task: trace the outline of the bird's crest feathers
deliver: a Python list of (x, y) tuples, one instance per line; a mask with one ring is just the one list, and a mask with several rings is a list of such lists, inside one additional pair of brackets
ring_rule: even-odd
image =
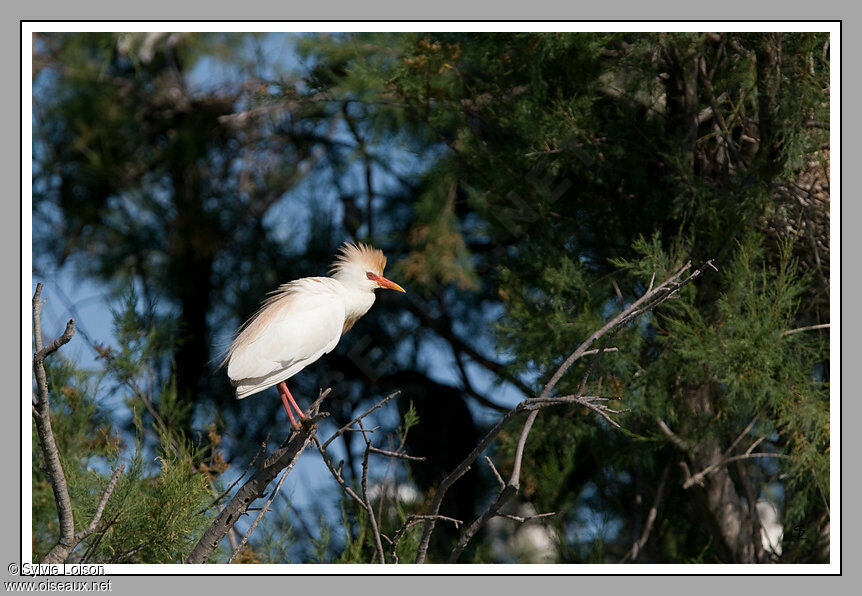
[(387, 260), (382, 251), (361, 243), (345, 243), (339, 250), (339, 254), (331, 267), (330, 271), (333, 275), (337, 274), (350, 265), (359, 264), (367, 270), (378, 275), (382, 275), (386, 265)]

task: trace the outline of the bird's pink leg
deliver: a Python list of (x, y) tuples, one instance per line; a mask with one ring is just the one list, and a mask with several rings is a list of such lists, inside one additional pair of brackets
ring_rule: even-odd
[(300, 428), (290, 408), (290, 405), (285, 394), (282, 390), (282, 386), (286, 387), (283, 382), (278, 385), (278, 391), (291, 422), (291, 426), (294, 428)]
[(300, 419), (305, 419), (306, 417), (301, 408), (297, 404), (284, 381), (283, 381), (278, 385), (283, 391), (290, 403), (296, 411)]

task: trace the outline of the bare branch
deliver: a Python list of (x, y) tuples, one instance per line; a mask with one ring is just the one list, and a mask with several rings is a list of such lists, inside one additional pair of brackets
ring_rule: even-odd
[(414, 456), (396, 451), (385, 450), (372, 446), (368, 446), (368, 452), (389, 457), (413, 461), (426, 461), (427, 458), (422, 456)]
[(50, 400), (47, 377), (44, 365), (44, 358), (70, 340), (74, 322), (70, 320), (63, 335), (56, 339), (46, 348), (42, 346), (41, 309), (44, 302), (40, 300), (43, 284), (38, 283), (32, 300), (35, 344), (36, 350), (33, 357), (33, 366), (37, 388), (37, 399), (35, 423), (41, 449), (45, 462), (47, 474), (51, 483), (57, 509), (61, 534), (57, 543), (45, 556), (42, 561), (48, 563), (62, 563), (76, 545), (72, 507), (65, 476), (60, 459), (51, 423), (50, 410)]
[(326, 452), (325, 447), (315, 436), (312, 439), (325, 464), (333, 477), (341, 487), (344, 492), (358, 503), (368, 513), (375, 544), (375, 554), (381, 563), (385, 563), (385, 557), (377, 524), (373, 508), (367, 498), (367, 464), (369, 452), (367, 448), (364, 453), (363, 466), (363, 477), (361, 487), (362, 496), (359, 495), (347, 484), (342, 475), (340, 466), (336, 469), (332, 464)]
[(457, 544), (449, 556), (448, 563), (455, 563), (470, 540), (484, 523), (493, 516), (518, 492), (524, 447), (528, 436), (539, 411), (539, 409), (531, 411), (522, 429), (516, 449), (512, 473), (508, 482), (503, 488), (494, 503), (468, 527), (462, 533)]
[(627, 553), (619, 562), (624, 563), (629, 559), (635, 561), (648, 539), (657, 516), (657, 511), (662, 499), (670, 468), (670, 461), (665, 466), (662, 472), (653, 503), (649, 511), (644, 528), (640, 536), (633, 544), (631, 548)]
[(690, 446), (688, 442), (676, 435), (660, 417), (656, 417), (657, 424), (664, 434), (667, 435), (671, 442), (681, 450), (686, 452), (690, 450)]
[(371, 444), (370, 440), (364, 431), (361, 420), (356, 421), (363, 432), (363, 437), (366, 443), (366, 448), (363, 455), (361, 488), (363, 504), (369, 516), (369, 521), (373, 538), (375, 543), (375, 548), (381, 564), (385, 564), (385, 556), (381, 541), (381, 538), (376, 516), (368, 498), (367, 490), (369, 459)]
[(747, 453), (726, 458), (721, 461), (711, 465), (705, 468), (699, 472), (687, 478), (683, 484), (683, 489), (687, 489), (696, 484), (701, 485), (705, 478), (727, 464), (737, 461), (756, 458), (786, 458), (786, 455), (778, 453), (764, 453)]
[[(760, 415), (755, 415), (748, 424), (725, 451), (723, 455), (726, 457), (731, 453), (736, 446), (748, 433), (753, 427), (759, 416)], [(752, 446), (749, 450), (753, 450)]]
[(120, 465), (114, 472), (100, 500), (94, 513), (93, 517), (87, 527), (76, 534), (75, 539), (76, 543), (79, 543), (93, 533), (97, 529), (98, 525), (101, 520), (103, 513), (108, 501), (118, 482), (120, 477), (124, 471), (124, 465)]
[(262, 442), (258, 451), (249, 463), (242, 475), (235, 480), (230, 486), (216, 496), (213, 502), (197, 513), (202, 514), (208, 509), (215, 506), (226, 496), (230, 493), (233, 489), (246, 475), (253, 467), (256, 461), (265, 454), (269, 438), (269, 433), (266, 439)]
[[(555, 398), (550, 396), (556, 385), (573, 364), (585, 354), (597, 340), (609, 334), (613, 334), (640, 315), (653, 309), (677, 294), (680, 289), (702, 274), (704, 267), (714, 267), (711, 260), (683, 279), (683, 275), (691, 269), (691, 262), (687, 263), (657, 287), (652, 288), (652, 281), (647, 292), (577, 347), (559, 367), (544, 387), (538, 398), (528, 398), (507, 412), (462, 462), (442, 480), (435, 493), (428, 511), (428, 518), (419, 545), (415, 562), (419, 564), (424, 563), (431, 537), (443, 498), (451, 485), (461, 477), (496, 437), (505, 425), (521, 412), (532, 410), (523, 430), (519, 444), (521, 450), (539, 409), (561, 403), (576, 403), (593, 410), (615, 427), (620, 425), (608, 415), (625, 410), (613, 410), (597, 402), (608, 398), (583, 396), (585, 378), (581, 384), (578, 395)], [(496, 514), (499, 509), (519, 488), (510, 481), (490, 507), (464, 531), (458, 544), (450, 555), (449, 561), (456, 560), (470, 538), (487, 519)], [(520, 473), (520, 460), (513, 472), (513, 478), (517, 483)], [(603, 345), (596, 354), (596, 359), (600, 357), (604, 349)], [(594, 360), (587, 372), (587, 377), (595, 364)]]
[(424, 515), (409, 515), (400, 529), (397, 530), (391, 541), (392, 547), (391, 551), (393, 562), (398, 564), (398, 558), (396, 550), (398, 543), (408, 529), (413, 526), (429, 519), (433, 516), (433, 519), (447, 521), (453, 523), (456, 529), (462, 525), (462, 521), (450, 517), (439, 515), (432, 516)]
[(323, 443), (323, 447), (324, 449), (337, 438), (346, 432), (355, 424), (363, 419), (372, 412), (383, 406), (389, 401), (400, 394), (400, 389), (390, 394), (366, 411), (343, 426), (339, 430)]
[(521, 516), (510, 514), (504, 514), (498, 513), (497, 517), (508, 519), (521, 523), (525, 523), (532, 520), (537, 519), (549, 517), (553, 516), (558, 514), (555, 512), (549, 512), (540, 514), (525, 516)]
[(300, 429), (290, 433), (279, 449), (274, 452), (239, 489), (233, 497), (225, 506), (201, 538), (187, 559), (187, 563), (205, 563), (241, 516), (246, 513), (252, 503), (263, 495), (266, 488), (285, 467), (288, 474), (311, 439), (316, 441), (316, 432), (319, 422), (329, 414), (317, 412), (320, 404), (328, 392), (324, 390), (311, 406), (312, 417), (302, 421)]
[(687, 263), (668, 279), (658, 286), (648, 291), (627, 308), (598, 330), (579, 346), (573, 352), (560, 366), (545, 386), (539, 397), (548, 397), (562, 377), (575, 362), (582, 357), (595, 341), (607, 334), (611, 331), (628, 323), (638, 316), (654, 308), (664, 302), (677, 293), (683, 287), (702, 274), (703, 269), (707, 266), (713, 266), (711, 259), (704, 266), (694, 271), (686, 278), (680, 281), (683, 274), (691, 268), (691, 262)]
[(814, 325), (787, 330), (782, 333), (782, 337), (793, 334), (810, 330), (826, 329), (830, 328), (830, 323)]
[(75, 332), (74, 320), (69, 320), (63, 333), (47, 345), (43, 347), (41, 323), (41, 309), (44, 301), (40, 300), (43, 284), (38, 282), (33, 298), (33, 315), (35, 346), (36, 350), (33, 356), (33, 366), (37, 389), (32, 408), (41, 450), (45, 461), (47, 474), (51, 483), (57, 509), (61, 533), (58, 543), (48, 551), (41, 562), (54, 563), (64, 562), (77, 546), (97, 529), (108, 501), (124, 469), (124, 465), (116, 469), (108, 483), (89, 523), (84, 529), (75, 533), (73, 512), (67, 484), (51, 423), (50, 396), (44, 362), (48, 356), (70, 341)]
[(525, 406), (522, 402), (505, 414), (492, 429), (488, 431), (481, 441), (455, 469), (442, 480), (436, 491), (426, 518), (425, 527), (415, 562), (419, 564), (423, 563), (426, 555), (429, 542), (441, 504), (446, 492), (470, 467), (473, 462), (490, 444), (506, 424), (513, 418), (525, 410)]
[(241, 550), (245, 547), (249, 538), (263, 517), (269, 509), (275, 497), (280, 490), (282, 485), (287, 477), (296, 460), (283, 471), (280, 479), (275, 488), (260, 511), (256, 518), (247, 531), (239, 543), (234, 549), (227, 563), (232, 563)]
[(494, 475), (500, 485), (502, 491), (505, 487), (505, 483), (501, 476), (494, 465), (491, 459), (487, 456), (485, 456), (485, 460), (486, 460)]
[[(390, 400), (400, 394), (400, 391), (396, 391), (378, 402), (372, 407), (342, 427), (322, 445), (316, 436), (312, 438), (315, 445), (329, 471), (345, 493), (353, 499), (367, 512), (375, 547), (375, 556), (381, 565), (386, 563), (377, 517), (369, 499), (367, 490), (369, 465), (369, 457), (371, 453), (392, 457), (420, 461), (425, 459), (404, 454), (397, 451), (388, 451), (373, 446), (368, 435), (370, 431), (363, 426), (362, 421), (367, 415), (381, 407)], [(336, 438), (351, 430), (357, 430), (361, 433), (366, 445), (363, 455), (361, 480), (360, 489), (361, 495), (357, 494), (346, 482), (342, 476), (340, 463), (337, 468), (333, 465), (326, 451), (326, 447)], [(358, 429), (351, 428), (354, 424), (359, 425)]]
[(618, 348), (614, 347), (607, 347), (609, 348), (597, 349), (593, 349), (585, 351), (582, 355), (585, 356), (590, 355), (597, 354), (601, 351), (606, 352), (619, 352)]
[(74, 325), (74, 319), (70, 319), (67, 323), (66, 327), (62, 335), (58, 337), (49, 344), (40, 350), (34, 355), (34, 359), (39, 360), (44, 360), (44, 358), (57, 350), (70, 341), (75, 332)]

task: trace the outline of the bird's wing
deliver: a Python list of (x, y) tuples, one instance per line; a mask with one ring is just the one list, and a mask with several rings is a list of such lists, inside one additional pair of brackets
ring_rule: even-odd
[(247, 387), (238, 389), (238, 397), (243, 397), (277, 383), (291, 376), (335, 347), (340, 339), (345, 319), (345, 305), (330, 278), (307, 278), (283, 285), (279, 292), (268, 300), (234, 341), (229, 354), (228, 374), (234, 385)]

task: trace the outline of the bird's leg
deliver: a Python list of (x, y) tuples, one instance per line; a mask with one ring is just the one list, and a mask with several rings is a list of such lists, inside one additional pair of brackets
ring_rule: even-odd
[(297, 404), (284, 381), (280, 382), (280, 388), (282, 389), (288, 400), (293, 407), (296, 411), (300, 419), (305, 419), (306, 417), (301, 408)]
[(287, 412), (293, 428), (299, 428), (299, 425), (296, 420), (290, 408), (290, 405), (285, 394), (282, 390), (282, 386), (287, 387), (283, 382), (278, 385), (278, 393), (282, 400), (284, 407)]

